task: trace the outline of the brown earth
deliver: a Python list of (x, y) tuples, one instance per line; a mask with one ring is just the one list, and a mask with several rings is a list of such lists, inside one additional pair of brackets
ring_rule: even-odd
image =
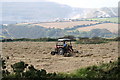
[(8, 58), (7, 61), (7, 67), (10, 71), (10, 65), (20, 61), (24, 61), (29, 64), (31, 64), (35, 66), (35, 68), (40, 69), (45, 69), (49, 72), (70, 72), (75, 70), (79, 68), (80, 68), (97, 64), (98, 65), (102, 63), (107, 63), (111, 61), (117, 60), (118, 54), (118, 42), (112, 42), (100, 44), (77, 44), (73, 43), (73, 48), (74, 48), (79, 51), (78, 56), (66, 57), (62, 57), (64, 56), (58, 55), (53, 56), (49, 53), (53, 50), (54, 50), (55, 44), (55, 42), (6, 42), (2, 43), (2, 57), (4, 58)]

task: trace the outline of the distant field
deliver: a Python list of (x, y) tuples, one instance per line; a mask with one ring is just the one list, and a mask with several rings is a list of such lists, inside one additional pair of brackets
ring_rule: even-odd
[(69, 26), (69, 28), (73, 27), (77, 25), (90, 24), (94, 24), (99, 22), (91, 21), (76, 21), (74, 22), (60, 22), (46, 23), (36, 24), (34, 25), (38, 25), (48, 28), (62, 28), (60, 29), (68, 28)]
[[(80, 21), (66, 22), (51, 22), (37, 23), (21, 23), (16, 25), (31, 25), (35, 26), (36, 25), (41, 26), (47, 28), (58, 28), (62, 29), (67, 28), (71, 28), (78, 25), (86, 25), (99, 23), (101, 21), (107, 21), (116, 22), (119, 20), (116, 18), (95, 18), (91, 19), (88, 20), (98, 20), (96, 21)], [(89, 26), (77, 28), (77, 30), (82, 31), (89, 31), (93, 29), (106, 29), (112, 32), (117, 33), (118, 31), (118, 24), (114, 23), (104, 23), (102, 24), (98, 24), (93, 26)]]
[(118, 24), (108, 23), (103, 23), (105, 24), (101, 24), (93, 26), (86, 27), (78, 28), (79, 31), (90, 31), (90, 30), (99, 28), (100, 29), (106, 29), (110, 31), (115, 33), (118, 32)]
[(118, 23), (118, 18), (116, 17), (114, 18), (95, 18), (88, 19), (86, 20), (91, 20), (104, 21), (108, 21), (116, 23)]
[[(32, 25), (37, 25), (42, 26), (48, 28), (58, 28), (62, 29), (70, 27), (69, 28), (79, 25), (88, 24), (94, 24), (99, 22), (93, 21), (76, 21), (74, 22), (52, 22), (40, 23), (36, 23)], [(27, 23), (22, 23), (24, 24), (16, 24), (18, 25), (22, 25)], [(32, 24), (31, 22), (30, 24)]]

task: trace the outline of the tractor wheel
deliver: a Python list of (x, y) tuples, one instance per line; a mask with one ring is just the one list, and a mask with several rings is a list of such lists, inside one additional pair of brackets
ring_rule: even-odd
[(64, 53), (64, 51), (61, 47), (58, 51), (58, 54), (63, 55)]
[(55, 51), (53, 51), (52, 50), (51, 55), (55, 55)]

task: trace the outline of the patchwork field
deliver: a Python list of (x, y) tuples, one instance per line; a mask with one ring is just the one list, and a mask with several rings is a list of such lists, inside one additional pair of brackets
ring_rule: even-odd
[(114, 17), (112, 18), (96, 18), (86, 19), (88, 20), (92, 20), (95, 21), (93, 20), (100, 21), (108, 21), (112, 22), (119, 23), (120, 18), (118, 17)]
[[(87, 25), (91, 24), (95, 24), (100, 22), (94, 21), (72, 21), (70, 22), (52, 22), (38, 23), (21, 23), (16, 25), (26, 25), (31, 24), (35, 26), (36, 25), (37, 25), (47, 28), (57, 28), (62, 29), (67, 28), (71, 28), (78, 25), (85, 25), (89, 24)], [(114, 33), (117, 33), (118, 31), (118, 24), (116, 23), (104, 23), (102, 24), (95, 25), (93, 26), (89, 26), (77, 28), (77, 30), (82, 31), (91, 31), (93, 29), (106, 29)]]
[(114, 33), (118, 32), (118, 24), (108, 23), (103, 23), (105, 24), (101, 24), (93, 26), (86, 27), (78, 28), (79, 31), (89, 31), (93, 29), (106, 29)]
[[(99, 22), (93, 21), (74, 21), (72, 22), (52, 22), (40, 23), (36, 23), (32, 24), (34, 23), (29, 23), (30, 24), (37, 25), (47, 28), (58, 28), (62, 29), (70, 27), (69, 28), (79, 25), (88, 24), (94, 24)], [(24, 23), (22, 24), (16, 24), (19, 25), (28, 24), (28, 23)]]
[(60, 55), (57, 55), (53, 56), (49, 53), (53, 50), (54, 50), (55, 44), (55, 42), (5, 42), (3, 43), (2, 44), (2, 57), (6, 59), (7, 61), (7, 67), (10, 71), (10, 65), (20, 61), (23, 61), (29, 64), (31, 64), (35, 66), (35, 68), (40, 69), (44, 69), (48, 71), (49, 72), (71, 72), (79, 68), (80, 68), (93, 65), (98, 65), (102, 63), (107, 63), (111, 61), (117, 60), (118, 54), (118, 42), (112, 42), (100, 44), (77, 44), (73, 43), (73, 48), (79, 51), (78, 55), (76, 56), (68, 57), (64, 57)]

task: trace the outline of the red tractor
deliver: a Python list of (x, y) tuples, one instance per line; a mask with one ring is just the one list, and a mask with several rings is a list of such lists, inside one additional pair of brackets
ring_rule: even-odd
[(64, 38), (62, 39), (58, 39), (58, 42), (56, 44), (55, 50), (51, 52), (51, 55), (55, 55), (55, 54), (67, 56), (71, 56), (73, 52), (72, 43), (71, 44), (71, 39), (68, 39)]

